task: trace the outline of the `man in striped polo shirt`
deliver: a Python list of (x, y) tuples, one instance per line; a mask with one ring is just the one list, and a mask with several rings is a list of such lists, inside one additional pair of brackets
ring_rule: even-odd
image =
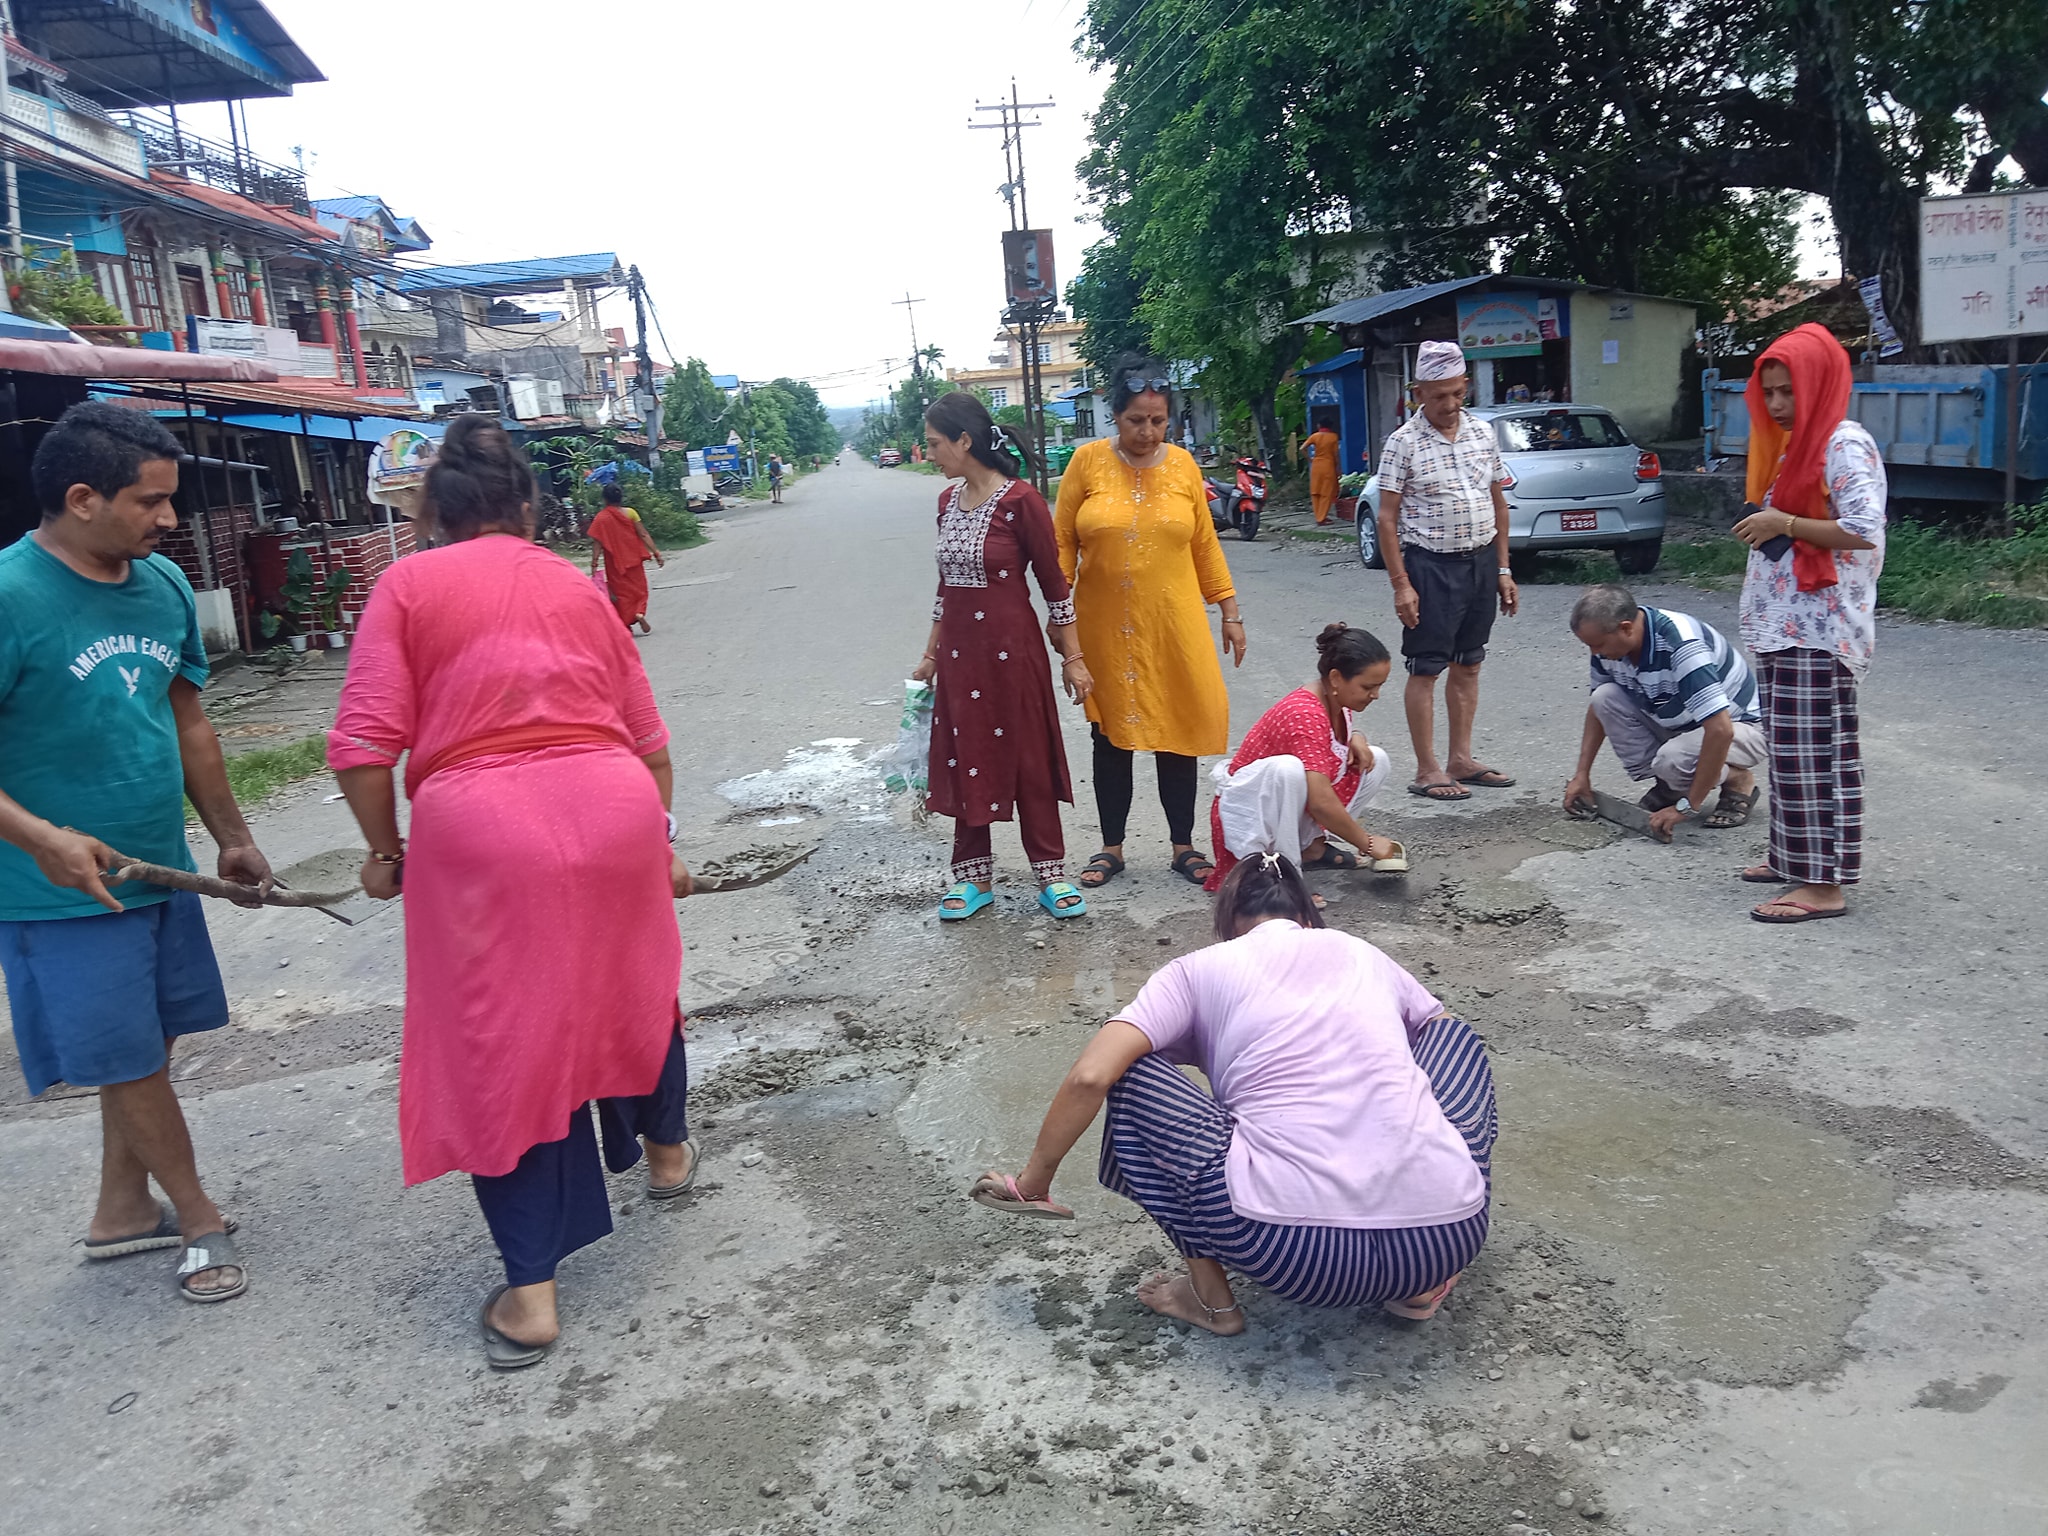
[[(1767, 757), (1755, 681), (1740, 652), (1711, 626), (1693, 616), (1641, 606), (1629, 590), (1614, 584), (1589, 587), (1571, 610), (1571, 630), (1591, 650), (1591, 693), (1577, 766), (1564, 791), (1567, 811), (1591, 795), (1590, 773), (1602, 742), (1609, 742), (1632, 780), (1655, 780), (1639, 803), (1652, 813), (1652, 828), (1667, 837), (1679, 821), (1702, 812), (1705, 826), (1734, 828), (1747, 822), (1758, 796), (1754, 768)], [(1718, 787), (1718, 798), (1711, 811), (1704, 808)]]

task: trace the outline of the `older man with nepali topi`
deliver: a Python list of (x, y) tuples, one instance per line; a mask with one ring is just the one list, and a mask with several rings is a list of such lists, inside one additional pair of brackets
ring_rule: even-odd
[[(1409, 793), (1437, 801), (1466, 801), (1470, 785), (1506, 789), (1514, 778), (1480, 763), (1471, 751), (1479, 675), (1496, 613), (1512, 616), (1518, 609), (1518, 592), (1508, 566), (1508, 510), (1501, 486), (1507, 475), (1491, 426), (1463, 409), (1468, 384), (1464, 354), (1454, 342), (1429, 341), (1417, 350), (1415, 394), (1419, 410), (1390, 436), (1381, 455), (1378, 529), (1398, 617), (1404, 629), (1401, 650), (1409, 676), (1403, 699), (1418, 767)], [(1436, 678), (1447, 670), (1448, 759), (1439, 763), (1434, 744)]]

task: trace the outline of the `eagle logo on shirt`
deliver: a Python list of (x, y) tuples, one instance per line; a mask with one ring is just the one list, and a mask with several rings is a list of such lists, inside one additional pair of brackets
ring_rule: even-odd
[(132, 669), (117, 666), (117, 670), (126, 686), (128, 697), (134, 697), (142, 674), (140, 667)]

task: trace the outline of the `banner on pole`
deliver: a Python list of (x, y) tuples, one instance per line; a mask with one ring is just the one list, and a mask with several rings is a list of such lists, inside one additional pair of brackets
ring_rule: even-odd
[(1052, 230), (1007, 230), (1003, 235), (1003, 259), (1006, 297), (1012, 304), (1033, 304), (1055, 300), (1057, 293)]

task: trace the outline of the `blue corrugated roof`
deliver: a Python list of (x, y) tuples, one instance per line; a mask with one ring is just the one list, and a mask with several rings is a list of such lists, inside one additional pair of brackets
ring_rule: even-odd
[(1298, 325), (1321, 323), (1335, 325), (1357, 325), (1489, 281), (1491, 274), (1435, 283), (1346, 301), (1292, 322)]
[(1365, 356), (1364, 349), (1351, 349), (1321, 362), (1301, 367), (1295, 371), (1298, 376), (1310, 376), (1335, 372), (1361, 362)]
[(455, 289), (505, 295), (546, 291), (571, 280), (623, 283), (625, 276), (615, 253), (605, 252), (420, 269), (406, 273), (394, 286), (402, 293)]
[(359, 219), (370, 216), (381, 210), (388, 213), (388, 209), (381, 199), (373, 196), (347, 196), (312, 200), (312, 207), (319, 213), (330, 213), (343, 218)]

